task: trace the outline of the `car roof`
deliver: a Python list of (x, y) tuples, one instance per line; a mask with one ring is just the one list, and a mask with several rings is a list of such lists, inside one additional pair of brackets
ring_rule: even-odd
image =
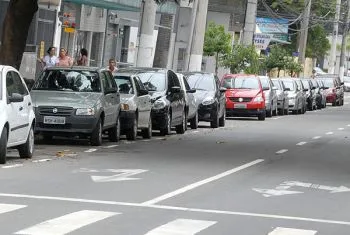
[(118, 71), (118, 73), (123, 73), (136, 74), (144, 72), (165, 72), (169, 70), (165, 68), (154, 68), (138, 67), (128, 67), (126, 68), (120, 68)]
[(107, 69), (105, 68), (94, 67), (80, 66), (73, 66), (69, 67), (54, 67), (46, 68), (46, 70), (65, 70), (78, 71), (76, 70), (81, 71), (92, 71), (96, 72), (100, 71), (104, 71)]
[(212, 73), (208, 72), (194, 71), (189, 71), (185, 72), (178, 72), (186, 76), (198, 74), (201, 75), (215, 75)]

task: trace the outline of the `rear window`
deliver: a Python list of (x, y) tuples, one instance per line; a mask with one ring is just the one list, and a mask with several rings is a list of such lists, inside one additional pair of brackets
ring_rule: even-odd
[(88, 71), (70, 70), (46, 70), (41, 74), (39, 78), (34, 85), (33, 90), (47, 90), (79, 92), (101, 92), (101, 83), (97, 72)]
[(335, 84), (333, 79), (326, 79), (324, 80), (323, 80), (325, 88), (326, 87), (332, 88), (335, 87)]
[(213, 91), (217, 90), (216, 89), (215, 80), (213, 76), (208, 74), (194, 74), (186, 77), (187, 80), (191, 88), (194, 88), (198, 90)]
[(166, 74), (163, 72), (147, 72), (143, 73), (139, 73), (138, 75), (140, 79), (146, 88), (151, 91), (162, 91), (166, 90)]
[(272, 80), (273, 85), (280, 90), (282, 90), (282, 88), (280, 82), (277, 80)]
[(291, 91), (295, 91), (296, 89), (295, 83), (293, 81), (287, 80), (285, 80), (283, 81), (285, 88), (289, 88)]
[(308, 80), (302, 80), (303, 85), (306, 89), (310, 89), (310, 85)]
[(114, 76), (114, 78), (116, 82), (120, 93), (123, 94), (134, 94), (133, 88), (130, 76)]
[(258, 79), (254, 77), (235, 77), (237, 78), (231, 77), (233, 78), (225, 78), (223, 82), (223, 87), (227, 88), (228, 89), (260, 89), (260, 87)]

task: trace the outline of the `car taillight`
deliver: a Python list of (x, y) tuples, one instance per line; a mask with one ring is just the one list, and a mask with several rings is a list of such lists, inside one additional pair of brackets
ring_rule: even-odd
[(332, 88), (332, 93), (336, 93), (336, 89), (334, 88)]

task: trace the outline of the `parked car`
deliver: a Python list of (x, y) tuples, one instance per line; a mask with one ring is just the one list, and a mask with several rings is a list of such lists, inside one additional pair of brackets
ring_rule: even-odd
[(198, 115), (199, 121), (206, 121), (210, 122), (212, 128), (216, 128), (225, 126), (226, 113), (225, 106), (225, 93), (226, 89), (221, 87), (219, 79), (215, 75), (210, 73), (194, 72), (183, 73), (192, 90), (193, 89), (196, 89), (195, 97), (197, 101), (198, 109)]
[(301, 91), (298, 88), (297, 82), (292, 78), (284, 78), (280, 80), (282, 80), (288, 93), (289, 101), (289, 107), (293, 114), (301, 114), (303, 110), (303, 95)]
[(326, 100), (326, 91), (325, 93), (326, 88), (323, 81), (321, 80), (314, 79), (317, 83), (319, 87), (319, 92), (321, 97), (320, 104), (318, 104), (322, 107), (320, 108), (326, 108), (327, 101)]
[(311, 82), (315, 97), (316, 104), (316, 108), (318, 109), (322, 109), (323, 107), (322, 100), (322, 96), (319, 84), (318, 83), (316, 80), (317, 79), (310, 79), (310, 83)]
[(33, 109), (31, 97), (23, 79), (18, 71), (14, 67), (0, 65), (0, 136), (0, 164), (5, 164), (7, 159), (6, 156), (7, 152), (7, 148), (14, 148), (18, 149), (21, 158), (30, 158), (33, 156), (34, 148), (34, 137), (35, 115)]
[(307, 110), (307, 98), (308, 94), (307, 93), (307, 88), (306, 90), (302, 82), (302, 79), (296, 78), (295, 77), (296, 84), (297, 82), (297, 86), (298, 92), (299, 90), (302, 94), (302, 102), (303, 106), (302, 110), (302, 114), (305, 114)]
[(344, 76), (344, 91), (346, 92), (350, 92), (350, 77), (346, 76)]
[(115, 82), (118, 86), (120, 95), (121, 107), (120, 117), (121, 127), (121, 133), (126, 134), (127, 140), (136, 140), (139, 129), (140, 130), (143, 138), (148, 138), (148, 139), (152, 137), (152, 120), (151, 111), (152, 107), (151, 98), (147, 89), (146, 89), (138, 76), (131, 73), (118, 73), (114, 75)]
[(259, 76), (262, 86), (265, 98), (266, 114), (267, 118), (268, 117), (276, 116), (278, 112), (277, 95), (276, 91), (277, 89), (273, 84), (270, 78), (266, 76)]
[(282, 81), (278, 79), (272, 79), (273, 85), (277, 88), (276, 92), (277, 96), (277, 100), (278, 110), (279, 115), (288, 115), (289, 113), (289, 100), (288, 93), (285, 88), (283, 81)]
[(313, 86), (310, 80), (311, 79), (302, 79), (302, 82), (307, 95), (307, 106), (309, 111), (315, 110), (317, 106), (316, 105), (316, 96), (314, 91)]
[(335, 75), (325, 75), (321, 76), (317, 76), (316, 79), (318, 80), (322, 80), (324, 83), (325, 87), (329, 87), (326, 90), (326, 97), (327, 103), (332, 103), (332, 107), (333, 106), (339, 105), (340, 106), (344, 104), (344, 89), (343, 84), (345, 84), (341, 82), (339, 77)]
[(265, 97), (260, 79), (254, 75), (235, 75), (225, 75), (222, 82), (222, 86), (227, 89), (226, 94), (226, 110), (227, 116), (236, 116), (251, 117), (253, 116), (258, 117), (258, 120), (265, 120), (266, 116), (266, 108)]
[(179, 79), (175, 73), (171, 70), (159, 68), (141, 68), (129, 67), (131, 68), (120, 69), (119, 73), (132, 73), (138, 76), (151, 96), (152, 108), (151, 112), (152, 116), (152, 126), (154, 130), (160, 130), (161, 135), (166, 135), (170, 134), (173, 127), (175, 127), (178, 134), (183, 134), (186, 130), (187, 121), (186, 118), (185, 95), (181, 88), (181, 85)]
[(36, 121), (35, 131), (42, 134), (45, 139), (50, 139), (54, 136), (67, 136), (84, 138), (89, 137), (91, 144), (97, 146), (102, 145), (102, 135), (104, 132), (108, 133), (109, 140), (115, 142), (119, 140), (120, 136), (120, 95), (116, 84), (111, 73), (108, 71), (95, 68), (75, 67), (66, 68), (58, 67), (45, 69), (35, 83), (31, 93), (35, 109)]
[(199, 120), (198, 117), (198, 105), (194, 93), (196, 93), (196, 89), (191, 89), (190, 86), (185, 78), (183, 74), (178, 73), (177, 75), (180, 81), (181, 87), (185, 95), (186, 110), (186, 114), (187, 118), (186, 118), (190, 124), (191, 129), (197, 129)]

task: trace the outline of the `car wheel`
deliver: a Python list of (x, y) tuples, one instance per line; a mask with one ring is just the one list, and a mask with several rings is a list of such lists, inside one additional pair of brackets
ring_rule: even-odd
[(91, 137), (90, 136), (91, 145), (95, 146), (99, 146), (102, 145), (102, 123), (101, 119), (99, 119), (94, 130), (93, 131)]
[(337, 104), (337, 102), (335, 100), (332, 104), (332, 106), (336, 106)]
[(118, 116), (116, 125), (110, 129), (109, 128), (108, 134), (108, 138), (110, 142), (119, 142), (121, 133), (120, 132), (121, 125), (120, 124), (120, 120), (119, 116)]
[(126, 131), (126, 136), (127, 140), (131, 140), (132, 141), (136, 140), (137, 137), (138, 125), (137, 117), (135, 117), (132, 121), (132, 123), (131, 128)]
[(272, 114), (273, 116), (277, 116), (278, 114), (278, 110), (277, 105), (276, 105), (275, 109), (274, 109)]
[(160, 130), (160, 134), (163, 136), (171, 134), (171, 117), (170, 110), (167, 114), (165, 121), (166, 123), (165, 127), (161, 128)]
[(147, 129), (143, 129), (142, 132), (142, 137), (146, 139), (150, 139), (152, 136), (152, 119), (150, 115), (148, 127)]
[(21, 158), (32, 158), (34, 150), (34, 131), (33, 126), (31, 126), (27, 139), (26, 143), (22, 145), (19, 146), (18, 149), (20, 157)]
[(183, 110), (182, 119), (182, 123), (180, 125), (176, 126), (176, 133), (179, 134), (184, 134), (186, 130), (187, 120), (186, 116), (186, 112), (184, 111)]
[(272, 117), (272, 107), (270, 110), (266, 110), (266, 117)]
[(345, 105), (344, 104), (344, 99), (342, 99), (340, 105), (341, 106)]
[(266, 118), (266, 112), (262, 112), (262, 113), (258, 115), (258, 120), (260, 121), (264, 121)]
[(219, 126), (221, 127), (225, 127), (226, 115), (226, 110), (224, 110), (224, 112), (222, 116), (219, 120)]
[(219, 115), (218, 111), (217, 111), (215, 116), (213, 120), (212, 120), (210, 124), (211, 126), (211, 128), (218, 128), (219, 126)]
[(190, 125), (191, 129), (197, 129), (198, 127), (198, 121), (199, 123), (198, 118), (198, 112), (196, 112), (195, 117), (190, 120)]
[(0, 143), (0, 164), (5, 164), (6, 162), (7, 145), (8, 136), (7, 132), (7, 128), (5, 127), (4, 126), (2, 133), (1, 132)]

